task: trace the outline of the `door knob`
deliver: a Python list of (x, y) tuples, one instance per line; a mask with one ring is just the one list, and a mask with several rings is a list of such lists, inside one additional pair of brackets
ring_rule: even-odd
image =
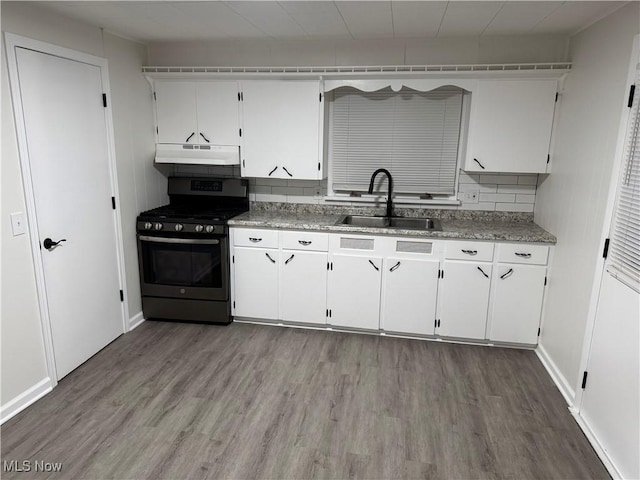
[(44, 242), (43, 240), (43, 245), (45, 249), (49, 250), (54, 247), (58, 245), (62, 242), (66, 242), (67, 241), (66, 239), (62, 239), (56, 242), (52, 241), (52, 239), (50, 238), (45, 238)]

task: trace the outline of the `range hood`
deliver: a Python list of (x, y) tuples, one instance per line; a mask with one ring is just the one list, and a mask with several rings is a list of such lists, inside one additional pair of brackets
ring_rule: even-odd
[(156, 144), (156, 151), (155, 162), (161, 164), (180, 164), (203, 165), (240, 165), (239, 145), (205, 145), (183, 144)]

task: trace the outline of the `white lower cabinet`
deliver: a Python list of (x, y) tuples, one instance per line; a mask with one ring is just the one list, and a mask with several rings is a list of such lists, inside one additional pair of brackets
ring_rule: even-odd
[(380, 326), (384, 331), (403, 333), (427, 335), (433, 335), (436, 316), (436, 303), (438, 286), (439, 268), (439, 260), (421, 260), (389, 257), (385, 259), (384, 270), (384, 293)]
[(494, 284), (490, 326), (489, 339), (493, 341), (523, 344), (537, 344), (538, 331), (541, 315), (546, 274), (546, 267), (542, 266), (499, 264), (496, 268), (493, 280)]
[(330, 259), (331, 268), (329, 273), (328, 286), (328, 297), (330, 314), (328, 321), (331, 325), (354, 328), (377, 330), (379, 326), (379, 320), (382, 268), (382, 258), (374, 256), (341, 254), (333, 254)]
[(278, 275), (279, 251), (275, 249), (240, 247), (235, 246), (233, 254), (235, 315), (242, 317), (260, 318), (273, 320), (278, 318)]
[(327, 292), (327, 274), (328, 256), (326, 252), (314, 252), (294, 250), (282, 250), (280, 266), (280, 318), (285, 321), (301, 323), (326, 324)]
[(442, 294), (440, 298), (440, 321), (436, 333), (442, 336), (472, 339), (485, 339), (485, 335), (490, 291), (492, 267), (491, 263), (445, 261), (443, 265)]

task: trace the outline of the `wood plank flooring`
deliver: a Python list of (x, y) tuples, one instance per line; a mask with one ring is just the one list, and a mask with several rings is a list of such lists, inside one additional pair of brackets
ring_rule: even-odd
[(537, 479), (610, 478), (570, 414), (563, 399), (532, 351), (457, 345), (375, 336), (241, 324), (224, 327), (147, 321), (131, 333), (124, 335), (62, 380), (54, 391), (1, 427), (1, 461), (63, 462), (62, 473), (2, 472), (2, 478), (155, 479), (325, 479), (348, 478)]

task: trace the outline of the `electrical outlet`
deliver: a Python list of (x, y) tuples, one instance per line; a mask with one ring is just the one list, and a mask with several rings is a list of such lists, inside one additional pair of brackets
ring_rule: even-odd
[(13, 236), (23, 235), (26, 231), (24, 212), (17, 212), (10, 214), (12, 229)]
[(322, 198), (323, 196), (323, 191), (322, 187), (318, 186), (314, 188), (314, 197), (317, 198)]
[(479, 201), (479, 190), (473, 190), (475, 191), (464, 192), (462, 193), (462, 197), (461, 199), (463, 203), (478, 203)]

